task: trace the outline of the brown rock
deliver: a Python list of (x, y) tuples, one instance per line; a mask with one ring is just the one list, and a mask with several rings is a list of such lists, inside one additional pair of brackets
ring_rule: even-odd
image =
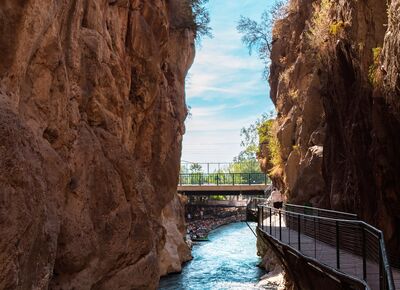
[[(274, 28), (274, 42), (271, 56), (272, 60), (270, 77), (271, 97), (277, 107), (279, 124), (285, 128), (285, 124), (296, 124), (292, 139), (301, 156), (298, 165), (289, 157), (286, 162), (281, 189), (289, 193), (289, 199), (297, 203), (311, 202), (315, 205), (357, 213), (362, 219), (381, 228), (384, 232), (393, 262), (400, 266), (400, 230), (400, 180), (398, 176), (400, 169), (400, 138), (398, 133), (400, 128), (400, 50), (400, 4), (399, 0), (391, 1), (387, 8), (387, 1), (333, 1), (324, 27), (319, 27), (327, 35), (319, 35), (320, 45), (314, 46), (310, 37), (310, 28), (312, 24), (313, 8), (319, 1), (292, 0), (289, 4), (290, 12), (286, 18), (277, 22)], [(290, 137), (287, 133), (279, 136), (283, 150), (281, 156), (292, 156), (288, 151)], [(321, 154), (312, 149), (321, 147)]]
[(0, 211), (0, 289), (156, 289), (159, 277), (159, 256), (166, 240), (166, 230), (162, 225), (162, 210), (174, 199), (178, 175), (184, 120), (187, 114), (184, 98), (184, 78), (194, 58), (193, 32), (169, 25), (178, 17), (170, 8), (181, 0), (167, 1), (56, 1), (31, 0), (27, 1), (8, 1), (0, 5)]
[(182, 268), (181, 266), (183, 262), (186, 262), (192, 259), (191, 252), (185, 240), (186, 236), (186, 227), (184, 213), (184, 205), (181, 200), (181, 199), (178, 195), (162, 210), (162, 226), (167, 230), (166, 242), (159, 258), (160, 268), (160, 275), (165, 275), (171, 273), (181, 272)]

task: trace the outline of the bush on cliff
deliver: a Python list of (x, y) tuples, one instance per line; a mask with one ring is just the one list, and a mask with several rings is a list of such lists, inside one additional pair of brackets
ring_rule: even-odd
[(263, 74), (264, 78), (267, 79), (269, 74), (269, 69), (270, 57), (272, 46), (272, 27), (276, 21), (285, 17), (287, 13), (287, 6), (286, 1), (278, 0), (273, 5), (270, 10), (264, 11), (262, 14), (260, 23), (247, 17), (241, 16), (237, 26), (237, 29), (239, 33), (243, 34), (242, 41), (247, 47), (250, 55), (254, 49), (258, 52), (258, 56), (263, 62), (265, 66)]
[[(271, 169), (268, 175), (273, 176), (283, 168), (283, 161), (281, 155), (280, 145), (277, 136), (277, 123), (275, 119), (268, 119), (259, 125), (258, 130), (259, 137), (260, 149), (264, 146), (266, 146), (268, 156), (264, 156), (268, 159), (268, 163), (270, 164)], [(261, 152), (258, 153), (261, 154)]]
[(195, 33), (196, 40), (199, 41), (205, 36), (212, 37), (211, 28), (209, 25), (210, 21), (209, 10), (205, 7), (209, 0), (185, 0), (187, 1), (179, 2), (180, 4), (175, 7), (177, 17), (173, 23), (173, 28), (178, 29), (189, 29)]

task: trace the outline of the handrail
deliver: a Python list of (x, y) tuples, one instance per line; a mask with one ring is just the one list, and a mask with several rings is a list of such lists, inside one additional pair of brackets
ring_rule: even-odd
[(337, 211), (334, 210), (324, 209), (308, 206), (297, 205), (293, 204), (285, 204), (285, 207), (291, 207), (300, 208), (306, 210), (308, 209), (315, 210), (318, 212), (325, 212), (335, 214), (339, 214), (343, 216), (348, 216), (356, 219), (358, 218), (357, 214), (350, 213)]
[(385, 244), (383, 236), (383, 234), (380, 230), (381, 235), (380, 240), (380, 248), (382, 253), (382, 257), (385, 270), (388, 277), (387, 277), (389, 281), (389, 286), (388, 284), (390, 290), (395, 289), (393, 275), (389, 261), (387, 257), (387, 253)]
[(192, 185), (201, 186), (212, 185), (216, 186), (229, 185), (235, 186), (246, 185), (268, 185), (269, 179), (266, 173), (258, 172), (246, 172), (238, 173), (234, 172), (222, 173), (206, 173), (200, 172), (198, 173), (181, 173), (179, 176), (179, 186), (188, 185)]
[[(367, 232), (371, 234), (370, 238), (377, 242), (379, 255), (379, 271), (383, 270), (384, 273), (379, 272), (380, 279), (384, 278), (384, 281), (380, 280), (380, 289), (395, 290), (392, 272), (388, 259), (382, 231), (363, 221), (359, 220), (340, 218), (335, 218), (319, 216), (285, 210), (277, 209), (267, 205), (258, 205), (258, 226), (264, 227), (265, 208), (270, 215), (269, 226), (269, 232), (272, 237), (272, 213), (278, 213), (279, 217), (279, 225), (275, 225), (275, 230), (279, 226), (279, 239), (282, 240), (282, 232), (281, 221), (282, 215), (287, 220), (289, 216), (289, 224), (285, 226), (289, 229), (289, 246), (290, 244), (290, 231), (293, 227), (298, 236), (298, 247), (300, 252), (301, 246), (301, 234), (305, 235), (311, 237), (314, 241), (318, 240), (336, 247), (337, 262), (336, 267), (340, 271), (340, 250), (349, 251), (361, 257), (363, 264), (363, 280), (367, 281), (367, 259), (371, 259), (372, 253), (367, 253), (367, 245), (371, 246), (371, 240), (366, 239)], [(358, 250), (355, 246), (354, 234), (359, 238), (358, 234), (361, 234), (362, 240), (362, 255), (359, 254)], [(343, 227), (346, 234), (352, 234), (353, 240), (343, 239)], [(304, 232), (301, 233), (301, 220), (303, 223)], [(342, 216), (346, 216), (347, 213), (335, 212)], [(352, 225), (351, 232), (345, 228)], [(331, 235), (332, 230), (337, 233)], [(318, 224), (318, 237), (316, 226)], [(260, 216), (261, 218), (261, 226), (260, 223)], [(359, 231), (361, 228), (361, 233)]]

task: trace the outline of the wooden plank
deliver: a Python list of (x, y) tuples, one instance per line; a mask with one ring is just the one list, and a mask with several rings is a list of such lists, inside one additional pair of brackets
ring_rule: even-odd
[[(300, 252), (309, 257), (314, 258), (321, 263), (336, 269), (337, 260), (336, 248), (331, 245), (325, 243), (314, 239), (304, 234), (300, 234), (301, 243), (301, 248)], [(265, 233), (269, 234), (270, 230), (269, 226), (271, 222), (272, 226), (272, 236), (278, 239), (295, 249), (298, 250), (298, 233), (296, 230), (286, 227), (284, 218), (281, 219), (281, 239), (280, 239), (279, 224), (279, 219), (278, 215), (273, 215), (272, 220), (268, 217), (263, 222), (264, 227), (262, 229)], [(351, 253), (341, 249), (339, 252), (340, 254), (340, 271), (357, 278), (363, 278), (363, 266), (362, 257)], [(367, 281), (366, 281), (372, 290), (379, 290), (379, 267), (377, 263), (368, 260), (367, 263)], [(392, 271), (396, 289), (400, 289), (400, 271), (397, 269), (392, 269)], [(290, 244), (289, 241), (289, 234), (290, 236)]]

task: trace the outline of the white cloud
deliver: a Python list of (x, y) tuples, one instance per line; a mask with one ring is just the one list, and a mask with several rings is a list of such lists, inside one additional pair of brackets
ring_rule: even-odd
[(203, 39), (202, 47), (198, 49), (195, 61), (190, 71), (190, 75), (187, 82), (186, 93), (188, 103), (191, 107), (192, 117), (186, 121), (186, 133), (184, 137), (182, 159), (195, 162), (222, 162), (231, 161), (240, 151), (240, 129), (253, 123), (262, 113), (271, 110), (272, 103), (267, 101), (267, 83), (261, 79), (263, 68), (262, 62), (255, 55), (250, 56), (241, 42), (241, 35), (235, 30), (239, 16), (243, 13), (254, 18), (259, 16), (266, 5), (263, 1), (245, 0), (217, 0), (210, 2), (211, 22), (213, 29), (214, 39)]

